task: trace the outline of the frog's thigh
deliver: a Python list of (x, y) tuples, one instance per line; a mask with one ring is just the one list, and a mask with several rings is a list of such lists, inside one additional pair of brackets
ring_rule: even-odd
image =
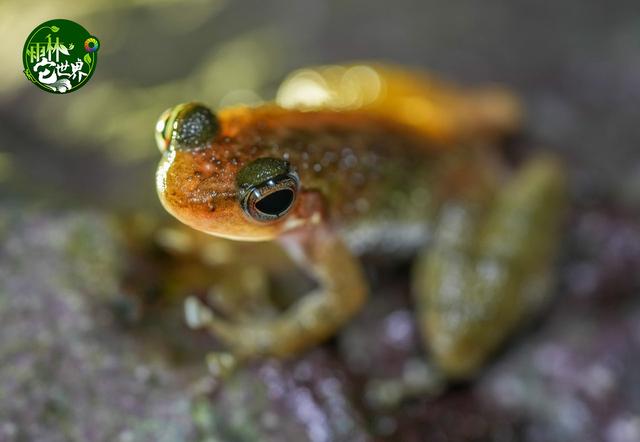
[(201, 310), (197, 322), (207, 327), (218, 337), (231, 347), (231, 351), (240, 359), (261, 355), (271, 355), (284, 356), (295, 353), (320, 342), (330, 336), (361, 307), (366, 296), (367, 288), (360, 264), (338, 237), (324, 230), (316, 235), (309, 235), (308, 240), (299, 250), (318, 280), (319, 288), (304, 296), (280, 316), (273, 319), (263, 320), (255, 318), (251, 321), (232, 323), (216, 316), (211, 311)]
[(549, 267), (558, 238), (558, 225), (563, 205), (564, 189), (562, 171), (551, 157), (542, 157), (532, 160), (500, 190), (490, 204), (483, 208), (473, 207), (460, 203), (443, 207), (431, 247), (418, 259), (415, 270), (414, 287), (421, 331), (437, 364), (451, 377), (465, 377), (474, 373), (528, 311), (532, 311), (543, 301)]

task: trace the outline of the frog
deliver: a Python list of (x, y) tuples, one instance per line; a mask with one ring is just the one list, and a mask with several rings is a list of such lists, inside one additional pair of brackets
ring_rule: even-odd
[(419, 332), (433, 366), (448, 380), (465, 380), (476, 374), (526, 319), (535, 315), (549, 299), (566, 203), (566, 185), (562, 163), (554, 154), (536, 151), (515, 164), (503, 152), (504, 141), (523, 131), (524, 109), (515, 93), (500, 85), (460, 86), (413, 69), (381, 63), (351, 63), (301, 69), (290, 74), (279, 87), (274, 101), (252, 106), (240, 105), (215, 111), (200, 102), (182, 103), (163, 112), (156, 125), (155, 136), (161, 156), (156, 175), (156, 189), (163, 207), (183, 224), (207, 234), (238, 241), (276, 241), (318, 285), (275, 317), (234, 320), (219, 315), (195, 298), (188, 298), (185, 305), (189, 325), (208, 330), (229, 349), (222, 364), (264, 357), (293, 357), (330, 339), (362, 309), (370, 290), (359, 256), (373, 250), (389, 258), (413, 256), (411, 291)]

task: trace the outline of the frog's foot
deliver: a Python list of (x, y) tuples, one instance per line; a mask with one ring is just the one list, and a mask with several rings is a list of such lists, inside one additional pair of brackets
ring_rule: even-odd
[(279, 323), (275, 320), (266, 320), (259, 318), (251, 320), (236, 321), (225, 319), (217, 314), (196, 297), (189, 297), (185, 302), (185, 316), (188, 326), (195, 329), (206, 328), (226, 346), (230, 349), (230, 353), (211, 353), (208, 357), (207, 362), (212, 372), (226, 372), (226, 367), (234, 366), (246, 359), (255, 355), (271, 353), (267, 350), (273, 347), (278, 340), (280, 331), (278, 327)]
[(385, 409), (391, 409), (396, 407), (405, 400), (418, 397), (437, 397), (444, 389), (447, 381), (440, 370), (421, 359), (410, 359), (404, 364), (402, 373), (398, 378), (390, 379), (374, 379), (369, 381), (365, 387), (365, 397), (368, 404), (374, 408)]
[(236, 359), (241, 360), (263, 355), (285, 356), (293, 354), (320, 342), (329, 337), (361, 307), (366, 295), (366, 286), (359, 262), (336, 236), (319, 227), (315, 232), (300, 233), (285, 244), (296, 248), (294, 256), (305, 260), (307, 266), (311, 268), (319, 283), (319, 288), (306, 295), (287, 310), (276, 317), (267, 319), (256, 318), (232, 321), (221, 318), (194, 298), (190, 298), (186, 304), (187, 322), (194, 327), (205, 327), (226, 344)]
[(466, 378), (473, 375), (527, 313), (534, 313), (545, 299), (550, 264), (553, 260), (564, 199), (564, 184), (561, 170), (552, 158), (540, 157), (531, 161), (486, 203), (473, 205), (469, 203), (450, 204), (443, 207), (434, 235), (434, 242), (416, 263), (416, 274), (414, 291), (422, 335), (429, 347), (436, 363), (449, 377)]

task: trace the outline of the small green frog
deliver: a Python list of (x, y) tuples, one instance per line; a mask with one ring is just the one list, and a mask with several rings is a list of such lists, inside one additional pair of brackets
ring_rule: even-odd
[(332, 335), (362, 307), (369, 290), (357, 255), (373, 248), (391, 257), (416, 251), (413, 292), (421, 333), (436, 366), (448, 378), (461, 379), (472, 375), (525, 317), (536, 311), (547, 297), (565, 198), (565, 185), (560, 164), (550, 155), (533, 156), (516, 169), (508, 166), (497, 146), (502, 138), (518, 131), (522, 118), (519, 102), (509, 92), (497, 87), (462, 89), (424, 75), (395, 67), (361, 64), (306, 69), (294, 72), (281, 86), (275, 103), (256, 107), (240, 107), (214, 112), (199, 103), (182, 104), (166, 111), (156, 125), (156, 138), (162, 157), (156, 175), (157, 190), (163, 206), (181, 222), (208, 234), (244, 241), (277, 240), (317, 281), (319, 286), (277, 317), (235, 322), (222, 318), (192, 299), (186, 305), (192, 324), (206, 327), (227, 344), (237, 360), (264, 355), (289, 356), (316, 345)]

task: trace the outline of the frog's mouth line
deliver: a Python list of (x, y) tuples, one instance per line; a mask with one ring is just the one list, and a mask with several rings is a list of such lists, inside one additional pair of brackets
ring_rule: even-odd
[(201, 232), (214, 236), (230, 240), (256, 242), (273, 240), (281, 229), (280, 220), (270, 223), (259, 224), (248, 220), (240, 207), (237, 198), (234, 194), (224, 200), (232, 202), (233, 211), (224, 210), (214, 216), (210, 214), (222, 211), (217, 210), (213, 213), (210, 209), (194, 210), (196, 206), (205, 207), (206, 203), (201, 202), (194, 206), (187, 204), (178, 207), (166, 198), (166, 193), (158, 191), (159, 198), (164, 209), (175, 218), (182, 223)]

